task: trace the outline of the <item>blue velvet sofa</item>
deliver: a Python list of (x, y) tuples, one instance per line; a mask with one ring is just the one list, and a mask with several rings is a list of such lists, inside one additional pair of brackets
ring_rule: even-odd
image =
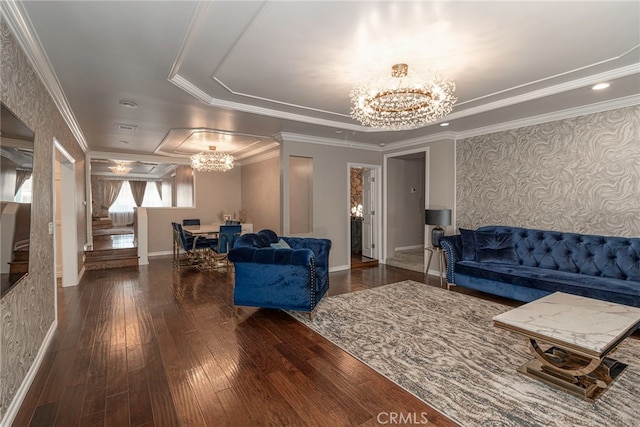
[(327, 239), (288, 237), (279, 237), (271, 230), (262, 230), (257, 233), (250, 233), (240, 236), (227, 257), (235, 266), (234, 305), (239, 306), (246, 306), (311, 312), (326, 293), (329, 287), (329, 254), (331, 247), (331, 241)]
[(632, 306), (640, 307), (640, 238), (630, 238), (588, 235), (502, 226), (486, 226), (475, 230), (460, 229), (460, 234), (441, 238), (440, 242), (447, 255), (447, 279), (449, 283), (521, 301), (528, 302), (558, 291)]

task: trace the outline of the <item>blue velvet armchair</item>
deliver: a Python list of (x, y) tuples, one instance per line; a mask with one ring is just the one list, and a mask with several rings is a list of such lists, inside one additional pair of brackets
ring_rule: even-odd
[(331, 241), (327, 239), (287, 237), (279, 237), (272, 230), (261, 230), (260, 232), (242, 235), (236, 242), (233, 249), (229, 252), (228, 259), (235, 265), (234, 305), (245, 306), (311, 312), (326, 293), (329, 287), (328, 263)]

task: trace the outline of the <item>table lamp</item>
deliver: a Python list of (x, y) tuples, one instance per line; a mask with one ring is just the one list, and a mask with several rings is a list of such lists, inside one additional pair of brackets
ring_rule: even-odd
[(434, 247), (440, 247), (439, 239), (444, 236), (444, 230), (439, 226), (444, 225), (451, 225), (451, 209), (426, 209), (425, 212), (425, 225), (436, 225), (432, 230), (432, 234), (431, 241)]

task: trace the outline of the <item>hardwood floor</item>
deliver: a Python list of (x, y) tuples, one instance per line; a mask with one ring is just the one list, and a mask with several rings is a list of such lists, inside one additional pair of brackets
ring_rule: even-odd
[[(174, 270), (170, 257), (151, 259), (147, 267), (87, 271), (78, 287), (58, 289), (59, 318), (57, 331), (51, 346), (16, 418), (14, 426), (180, 426), (240, 426), (273, 425), (363, 426), (389, 424), (386, 413), (426, 415), (431, 426), (450, 426), (454, 423), (281, 311), (242, 309), (237, 318), (232, 303), (232, 275), (224, 270), (207, 272), (190, 269)], [(424, 274), (382, 265), (378, 267), (331, 273), (330, 294), (350, 292), (408, 279), (424, 282)]]

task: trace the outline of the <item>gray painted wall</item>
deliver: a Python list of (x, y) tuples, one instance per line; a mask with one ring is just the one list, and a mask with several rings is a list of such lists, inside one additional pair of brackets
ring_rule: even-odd
[(247, 213), (247, 222), (252, 224), (256, 232), (262, 229), (270, 229), (281, 235), (281, 219), (280, 208), (281, 204), (280, 195), (280, 157), (274, 158), (251, 164), (243, 165), (241, 169), (242, 195), (242, 205)]
[(0, 25), (1, 46), (0, 53), (1, 98), (3, 103), (35, 133), (34, 168), (34, 192), (31, 223), (30, 269), (28, 275), (3, 297), (0, 303), (0, 418), (4, 417), (9, 406), (32, 365), (49, 329), (55, 320), (55, 276), (53, 236), (48, 234), (48, 224), (55, 221), (53, 209), (54, 148), (53, 143), (54, 137), (75, 160), (75, 171), (77, 227), (78, 266), (82, 268), (83, 247), (86, 240), (86, 218), (84, 203), (86, 199), (85, 168), (84, 153), (61, 116), (44, 86), (35, 73), (26, 57), (6, 25), (3, 21)]
[(460, 140), (457, 145), (457, 187), (458, 225), (466, 229), (490, 224), (509, 225), (572, 232), (603, 235), (640, 236), (640, 106), (625, 108)]
[(196, 206), (192, 208), (147, 208), (149, 236), (148, 241), (148, 250), (150, 254), (161, 252), (171, 253), (172, 247), (172, 237), (171, 222), (181, 222), (186, 218), (199, 218), (203, 224), (217, 223), (221, 222), (218, 216), (222, 210), (227, 214), (238, 216), (241, 205), (241, 168), (237, 167), (227, 172), (195, 172), (195, 194)]
[(286, 137), (281, 146), (282, 185), (281, 189), (283, 218), (282, 235), (289, 235), (289, 214), (288, 182), (289, 178), (288, 159), (290, 155), (308, 157), (313, 158), (314, 175), (313, 180), (313, 232), (306, 235), (316, 237), (327, 238), (332, 241), (332, 248), (330, 254), (330, 268), (339, 267), (348, 267), (350, 263), (350, 241), (349, 174), (348, 162), (376, 165), (381, 165), (382, 157), (380, 152), (352, 148), (329, 146), (297, 141)]

